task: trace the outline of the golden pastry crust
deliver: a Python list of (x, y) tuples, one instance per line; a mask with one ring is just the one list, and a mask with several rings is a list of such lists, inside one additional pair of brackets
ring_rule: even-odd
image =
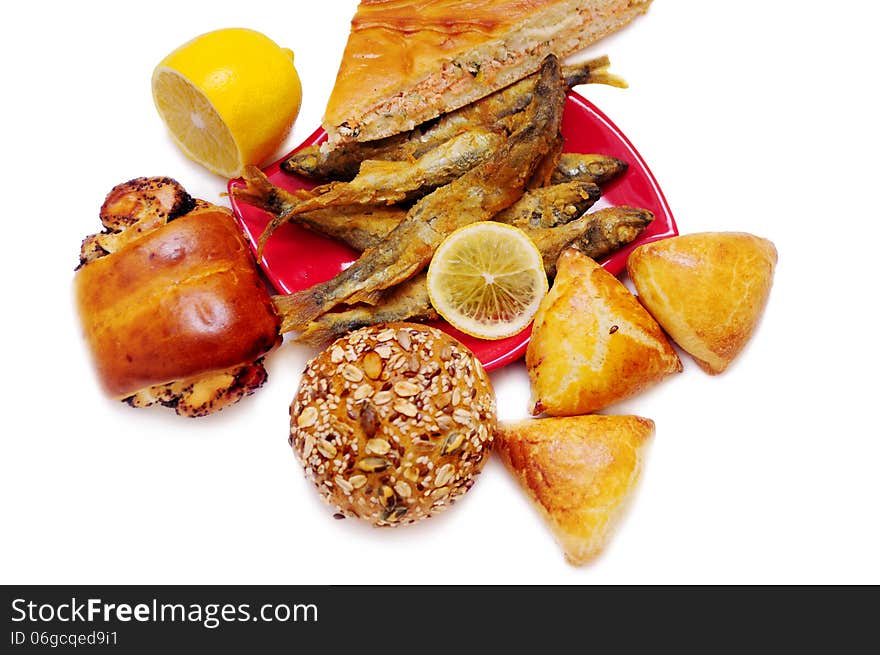
[(331, 143), (355, 140), (372, 140), (395, 134), (478, 99), (538, 70), (544, 57), (550, 53), (563, 57), (618, 29), (648, 9), (651, 0), (362, 0), (352, 21), (351, 31), (323, 122)]
[(501, 423), (496, 430), (496, 449), (521, 486), (536, 506), (564, 551), (567, 561), (576, 565), (587, 563), (602, 551), (623, 511), (641, 471), (646, 444), (654, 432), (654, 421), (636, 416), (589, 416), (538, 419)]
[(570, 247), (559, 257), (554, 285), (543, 301), (536, 316), (526, 358), (532, 391), (531, 411), (535, 415), (545, 412), (554, 416), (585, 414), (596, 411), (648, 388), (668, 375), (682, 370), (681, 362), (659, 326), (622, 283), (587, 256)]
[(101, 382), (107, 394), (119, 399), (158, 385), (181, 380), (194, 381), (204, 375), (252, 363), (279, 342), (279, 322), (248, 248), (230, 212), (220, 207), (200, 208), (121, 246), (118, 250), (82, 265), (75, 277), (75, 293), (81, 323)]
[(713, 232), (679, 236), (640, 246), (633, 251), (628, 260), (628, 272), (638, 292), (641, 301), (676, 343), (693, 357), (704, 371), (711, 374), (722, 373), (748, 342), (765, 309), (772, 283), (778, 253), (772, 242), (747, 233)]
[(473, 485), (491, 451), (495, 421), (495, 401), (491, 383), (480, 363), (466, 347), (436, 328), (408, 323), (393, 323), (359, 330), (339, 339), (309, 362), (291, 408), (290, 444), (309, 478), (326, 500), (337, 507), (344, 516), (358, 517), (379, 526), (394, 526), (414, 522), (450, 506)]

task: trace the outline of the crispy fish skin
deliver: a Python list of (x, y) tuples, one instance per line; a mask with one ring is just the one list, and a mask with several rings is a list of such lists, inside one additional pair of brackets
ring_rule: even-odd
[[(363, 161), (360, 173), (350, 182), (336, 182), (304, 192), (293, 193), (273, 185), (257, 167), (249, 166), (244, 170), (245, 187), (232, 188), (233, 196), (273, 214), (273, 218), (259, 236), (257, 257), (261, 258), (267, 241), (278, 227), (287, 222), (293, 221), (315, 228), (323, 219), (328, 222), (327, 228), (337, 230), (340, 218), (368, 220), (367, 216), (381, 214), (377, 207), (363, 212), (352, 206), (362, 205), (388, 205), (422, 195), (450, 182), (494, 155), (505, 141), (500, 133), (485, 129), (474, 129), (462, 133), (413, 162), (381, 161)], [(334, 214), (332, 209), (337, 209), (341, 216)]]
[[(315, 145), (302, 148), (280, 165), (286, 172), (318, 180), (350, 180), (356, 176), (362, 161), (370, 160), (403, 161), (418, 157), (474, 125), (493, 125), (504, 119), (525, 109), (531, 103), (537, 78), (535, 74), (455, 111), (441, 117), (435, 122), (418, 127), (409, 132), (374, 141), (345, 143), (331, 150)], [(598, 83), (625, 88), (627, 83), (606, 71), (611, 62), (606, 55), (588, 61), (562, 67), (562, 73), (567, 87), (590, 83)]]
[(296, 340), (310, 345), (321, 346), (349, 332), (363, 327), (402, 320), (413, 321), (426, 321), (435, 320), (439, 318), (430, 301), (427, 286), (426, 273), (422, 272), (397, 286), (376, 306), (361, 305), (338, 312), (329, 312), (307, 324)]
[(316, 196), (298, 204), (292, 211), (293, 215), (330, 207), (357, 204), (366, 205), (391, 204), (421, 196), (452, 181), (493, 156), (504, 142), (504, 138), (499, 132), (477, 127), (461, 133), (414, 161), (391, 161), (367, 160), (362, 163), (358, 174), (351, 182), (335, 182), (314, 188), (311, 192)]
[(320, 209), (294, 215), (292, 210), (310, 197), (310, 194), (295, 193), (276, 186), (255, 166), (247, 166), (243, 174), (246, 186), (232, 188), (232, 196), (270, 213), (273, 217), (261, 234), (258, 240), (257, 258), (261, 258), (266, 243), (273, 232), (284, 223), (291, 222), (305, 226), (314, 231), (341, 241), (359, 251), (365, 250), (378, 242), (405, 219), (406, 211), (400, 207), (392, 206), (353, 205)]
[(527, 190), (533, 190), (544, 187), (548, 185), (551, 177), (557, 166), (564, 147), (564, 139), (561, 130), (557, 135), (555, 142), (547, 154), (543, 157), (526, 186)]
[(653, 213), (645, 209), (620, 206), (605, 208), (583, 216), (576, 220), (556, 227), (527, 230), (527, 234), (542, 254), (545, 271), (550, 278), (554, 277), (556, 272), (556, 261), (563, 250), (568, 247), (573, 247), (595, 260), (607, 256), (635, 240), (654, 218)]
[(601, 190), (597, 185), (591, 182), (576, 181), (544, 187), (527, 192), (515, 203), (495, 216), (493, 220), (523, 228), (551, 228), (569, 222), (580, 216), (590, 208), (601, 197)]
[(296, 216), (297, 222), (320, 234), (333, 238), (346, 244), (354, 250), (361, 252), (377, 245), (406, 218), (406, 210), (396, 206), (350, 206), (346, 207), (315, 210)]
[(550, 184), (556, 184), (574, 181), (587, 181), (602, 186), (625, 173), (629, 165), (625, 161), (606, 155), (570, 153), (563, 153), (559, 158), (555, 169), (552, 173), (549, 180)]
[(558, 60), (550, 54), (543, 62), (533, 101), (527, 111), (530, 119), (524, 127), (509, 138), (495, 156), (426, 196), (410, 209), (405, 220), (393, 230), (383, 242), (367, 250), (347, 269), (330, 280), (293, 294), (273, 297), (276, 309), (282, 318), (282, 333), (299, 328), (341, 303), (374, 302), (381, 292), (413, 276), (426, 266), (436, 249), (446, 236), (459, 227), (490, 218), (516, 201), (541, 158), (548, 152), (560, 127), (564, 98), (564, 88)]
[[(493, 221), (509, 224), (524, 230), (528, 234), (541, 234), (542, 239), (566, 239), (562, 231), (557, 231), (558, 236), (553, 237), (553, 229), (574, 221), (577, 225), (565, 233), (570, 241), (580, 234), (580, 227), (585, 223), (580, 218), (601, 196), (601, 188), (590, 182), (571, 182), (541, 188), (526, 193), (513, 205), (492, 217)], [(335, 238), (360, 251), (376, 245), (392, 231), (405, 215), (402, 209), (375, 207), (357, 211), (335, 213), (331, 210), (321, 210), (300, 215), (308, 220), (299, 221), (319, 233)]]
[[(648, 210), (626, 207), (609, 207), (584, 216), (565, 225), (548, 228), (523, 228), (542, 254), (545, 270), (550, 278), (555, 276), (557, 259), (566, 246), (574, 247), (593, 259), (605, 257), (635, 240), (653, 219), (653, 214)], [(421, 321), (438, 319), (437, 315), (431, 304), (427, 288), (426, 273), (423, 272), (398, 286), (377, 306), (357, 306), (344, 311), (327, 313), (307, 325), (297, 340), (314, 345), (322, 345), (355, 329), (387, 322), (410, 320)]]
[[(318, 210), (295, 215), (289, 211), (301, 202), (296, 195), (272, 184), (259, 169), (251, 167), (244, 172), (245, 187), (233, 188), (233, 196), (276, 215), (260, 238), (260, 255), (265, 241), (277, 225), (288, 220), (305, 226), (314, 231), (341, 241), (360, 252), (376, 245), (404, 220), (406, 212), (398, 207), (372, 206), (352, 206)], [(491, 219), (525, 229), (548, 228), (564, 224), (582, 215), (599, 199), (602, 190), (591, 182), (574, 181), (550, 186), (527, 192), (511, 206)]]

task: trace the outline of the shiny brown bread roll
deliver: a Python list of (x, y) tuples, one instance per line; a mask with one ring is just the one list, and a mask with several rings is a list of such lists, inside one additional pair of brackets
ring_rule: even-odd
[(308, 363), (291, 408), (290, 444), (309, 478), (324, 498), (345, 516), (358, 517), (382, 527), (414, 522), (450, 506), (473, 485), (491, 451), (496, 418), (494, 393), (488, 376), (475, 356), (454, 338), (434, 328), (407, 322), (364, 328), (339, 339)]
[[(88, 238), (83, 247), (83, 263), (75, 275), (75, 294), (81, 325), (101, 384), (107, 394), (139, 407), (156, 403), (174, 407), (180, 415), (201, 416), (228, 406), (259, 387), (267, 377), (260, 358), (279, 342), (278, 319), (241, 233), (230, 211), (201, 201), (182, 206), (195, 208), (177, 217), (148, 202), (131, 204), (134, 191), (126, 196), (125, 207), (135, 207), (136, 214), (119, 229)], [(107, 199), (121, 197), (117, 187)], [(177, 183), (164, 179), (162, 187)]]

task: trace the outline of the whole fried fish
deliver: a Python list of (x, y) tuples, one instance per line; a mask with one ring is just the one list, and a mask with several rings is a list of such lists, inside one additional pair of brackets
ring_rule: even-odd
[(296, 341), (321, 347), (339, 337), (363, 327), (398, 321), (428, 321), (440, 319), (429, 299), (427, 286), (427, 275), (424, 271), (391, 289), (389, 293), (378, 305), (360, 305), (338, 312), (329, 312), (308, 323)]
[[(302, 202), (298, 195), (276, 186), (256, 167), (247, 167), (244, 173), (245, 187), (234, 187), (232, 192), (235, 197), (275, 215), (260, 237), (258, 255), (261, 256), (266, 239), (277, 226), (288, 220), (307, 227), (316, 232), (339, 240), (359, 251), (375, 246), (393, 230), (406, 216), (405, 210), (397, 207), (375, 206), (354, 206), (315, 210), (295, 215), (292, 210)], [(582, 215), (599, 199), (602, 190), (591, 182), (574, 181), (550, 186), (527, 192), (510, 207), (495, 215), (492, 220), (524, 228), (552, 227), (566, 223)]]
[(586, 181), (602, 186), (623, 174), (629, 166), (626, 162), (616, 158), (604, 155), (591, 154), (563, 153), (559, 158), (555, 169), (550, 176), (549, 183), (554, 184), (575, 181)]
[[(335, 215), (326, 211), (337, 207), (341, 216), (352, 218), (384, 214), (377, 208), (364, 212), (358, 205), (389, 205), (421, 196), (455, 179), (495, 154), (505, 140), (501, 134), (487, 129), (478, 128), (468, 130), (452, 138), (415, 161), (363, 161), (359, 174), (350, 182), (335, 182), (306, 191), (290, 192), (272, 185), (260, 170), (252, 166), (246, 167), (243, 175), (247, 185), (232, 189), (233, 196), (266, 210), (275, 215), (258, 238), (258, 258), (262, 256), (265, 244), (278, 227), (292, 220), (312, 227), (325, 218), (332, 220)], [(301, 220), (293, 218), (300, 215), (308, 217)]]
[[(635, 240), (654, 218), (651, 211), (628, 207), (609, 207), (584, 216), (565, 225), (547, 228), (523, 228), (541, 253), (545, 270), (550, 278), (555, 276), (557, 258), (568, 245), (576, 248), (593, 259), (601, 259)], [(426, 273), (423, 272), (396, 287), (376, 306), (356, 306), (344, 311), (327, 313), (307, 325), (297, 340), (314, 345), (322, 345), (353, 330), (382, 323), (407, 320), (414, 321), (434, 320), (439, 317), (431, 304), (427, 288)]]
[(356, 204), (392, 204), (420, 196), (450, 182), (494, 155), (506, 139), (498, 132), (483, 128), (474, 128), (463, 132), (424, 154), (413, 161), (392, 161), (370, 160), (362, 162), (358, 175), (349, 182), (334, 182), (311, 189), (315, 197), (301, 203), (291, 211), (296, 214), (323, 208)]
[(284, 223), (291, 222), (304, 226), (318, 233), (341, 241), (360, 252), (377, 244), (406, 218), (406, 210), (396, 206), (356, 205), (318, 209), (294, 215), (293, 210), (304, 201), (298, 192), (291, 192), (273, 184), (261, 170), (254, 166), (247, 166), (242, 174), (246, 186), (232, 188), (232, 196), (274, 215), (259, 237), (257, 255), (260, 260), (266, 242), (273, 232)]
[(440, 243), (455, 229), (479, 220), (486, 220), (512, 204), (519, 198), (536, 165), (549, 150), (559, 130), (564, 100), (564, 87), (558, 60), (551, 54), (543, 61), (533, 99), (527, 110), (528, 118), (525, 125), (507, 140), (495, 156), (423, 198), (408, 211), (407, 218), (379, 244), (366, 250), (351, 266), (330, 280), (296, 293), (274, 298), (275, 307), (282, 319), (282, 332), (298, 329), (341, 303), (376, 302), (383, 291), (415, 275), (427, 265)]
[(592, 182), (575, 181), (544, 187), (527, 192), (513, 205), (495, 216), (493, 220), (524, 228), (549, 228), (569, 222), (586, 212), (601, 196), (601, 189)]
[[(280, 166), (287, 172), (318, 180), (351, 180), (358, 172), (362, 161), (369, 160), (404, 161), (419, 157), (465, 130), (478, 126), (491, 126), (508, 117), (524, 110), (531, 103), (537, 78), (535, 74), (455, 111), (441, 117), (436, 121), (420, 126), (409, 132), (374, 141), (345, 143), (329, 151), (317, 144), (300, 149)], [(610, 64), (608, 57), (602, 56), (588, 61), (563, 67), (562, 72), (567, 88), (591, 82), (624, 88), (626, 82), (606, 71)]]
[(556, 261), (563, 250), (568, 247), (576, 248), (593, 259), (599, 259), (616, 251), (635, 240), (654, 219), (653, 213), (645, 209), (623, 206), (615, 206), (598, 210), (563, 225), (525, 230), (542, 255), (545, 271), (550, 278), (554, 277), (556, 272)]

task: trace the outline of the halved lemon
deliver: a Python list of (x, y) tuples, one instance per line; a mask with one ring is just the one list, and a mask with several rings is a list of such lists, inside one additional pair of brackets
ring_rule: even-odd
[(460, 331), (475, 337), (492, 340), (512, 336), (526, 328), (532, 320), (542, 299), (548, 291), (548, 283), (540, 253), (526, 234), (516, 227), (485, 220), (459, 229), (446, 238), (435, 253), (428, 270), (427, 281), (430, 299), (437, 312), (448, 322)]
[(301, 84), (293, 63), (293, 52), (280, 47), (265, 35), (250, 29), (226, 28), (202, 35), (177, 48), (158, 64), (152, 76), (152, 92), (155, 104), (173, 139), (186, 155), (215, 173), (228, 177), (239, 177), (244, 165), (260, 165), (281, 146), (298, 114), (301, 101)]

